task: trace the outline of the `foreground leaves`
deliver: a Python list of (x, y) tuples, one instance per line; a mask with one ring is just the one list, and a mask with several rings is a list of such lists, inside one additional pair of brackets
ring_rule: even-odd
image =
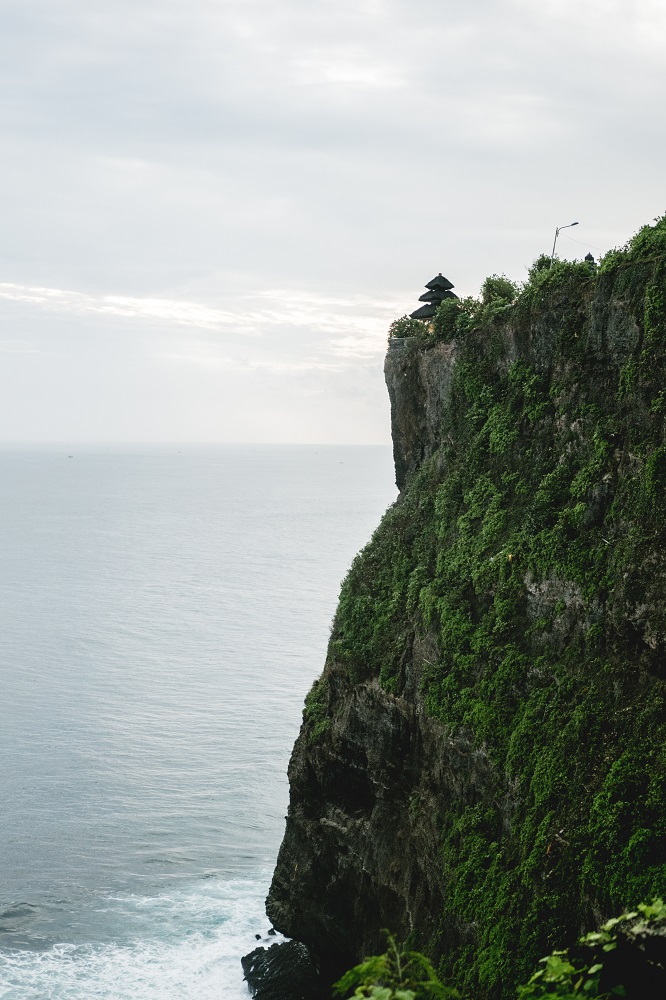
[(452, 1000), (460, 995), (456, 991), (443, 985), (429, 960), (421, 954), (398, 945), (393, 936), (387, 933), (387, 952), (381, 955), (369, 957), (345, 974), (334, 986), (334, 994), (343, 997), (368, 998), (374, 1000)]

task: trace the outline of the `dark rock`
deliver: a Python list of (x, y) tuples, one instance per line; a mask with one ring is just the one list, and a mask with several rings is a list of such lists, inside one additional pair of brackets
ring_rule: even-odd
[(450, 399), (453, 371), (459, 349), (456, 343), (436, 343), (426, 351), (407, 348), (402, 351), (389, 350), (385, 363), (385, 376), (391, 407), (391, 420), (396, 483), (399, 489), (404, 489), (410, 476), (416, 471), (427, 457), (433, 454), (441, 443), (441, 424), (442, 414)]
[(268, 948), (258, 947), (241, 959), (243, 970), (251, 995), (257, 1000), (322, 1000), (324, 995), (323, 984), (318, 968), (306, 946), (295, 940), (273, 944)]
[[(416, 930), (423, 941), (435, 935), (446, 889), (437, 857), (442, 812), (450, 799), (462, 794), (472, 801), (491, 795), (494, 775), (486, 755), (460, 738), (452, 739), (423, 710), (417, 684), (412, 698), (391, 696), (374, 683), (355, 685), (339, 670), (327, 674), (334, 711), (326, 735), (313, 745), (305, 731), (300, 734), (289, 767), (292, 807), (267, 904), (268, 915), (280, 929), (295, 928), (320, 960), (324, 975), (333, 981), (365, 955), (384, 951), (385, 942), (381, 929), (387, 926), (401, 941)], [(428, 644), (416, 643), (411, 653), (417, 669), (428, 656)]]
[(256, 935), (255, 933), (255, 939), (257, 940), (261, 940), (261, 935), (257, 933)]
[(275, 936), (277, 932), (276, 931), (272, 926), (270, 929), (269, 927), (268, 934), (270, 936)]

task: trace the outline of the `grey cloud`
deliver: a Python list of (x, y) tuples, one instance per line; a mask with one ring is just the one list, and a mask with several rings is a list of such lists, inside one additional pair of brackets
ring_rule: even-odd
[[(665, 209), (662, 191), (666, 140), (658, 127), (665, 94), (666, 13), (658, 0), (637, 0), (629, 7), (614, 0), (471, 0), (466, 4), (428, 0), (190, 0), (6, 0), (0, 6), (0, 130), (2, 134), (0, 282), (30, 288), (44, 286), (72, 293), (58, 315), (37, 302), (2, 300), (0, 313), (11, 326), (11, 341), (62, 357), (59, 377), (69, 385), (68, 362), (78, 372), (82, 414), (101, 363), (116, 381), (86, 424), (87, 433), (111, 434), (114, 395), (143, 384), (153, 409), (136, 402), (137, 435), (175, 431), (175, 411), (193, 428), (185, 403), (201, 378), (208, 413), (217, 412), (223, 440), (231, 438), (235, 420), (225, 429), (225, 414), (255, 407), (252, 425), (275, 429), (274, 415), (263, 400), (263, 379), (303, 379), (311, 398), (323, 401), (314, 424), (329, 441), (345, 388), (359, 372), (359, 393), (376, 440), (382, 339), (391, 317), (408, 310), (431, 273), (444, 269), (462, 293), (474, 293), (487, 272), (504, 271), (520, 279), (534, 256), (550, 246), (554, 226), (578, 216), (580, 244), (562, 241), (562, 252), (580, 256), (588, 245), (606, 249)], [(23, 391), (45, 397), (39, 358), (28, 353), (8, 360), (22, 366)], [(206, 314), (229, 317), (212, 339), (200, 324)], [(230, 351), (228, 337), (252, 330), (252, 346)], [(190, 304), (175, 322), (154, 302)], [(76, 408), (72, 401), (61, 429), (74, 427)], [(298, 409), (284, 415), (283, 431), (293, 427)], [(242, 370), (243, 400), (230, 372)], [(55, 393), (49, 433), (60, 413)], [(378, 381), (370, 392), (365, 380), (373, 372)], [(118, 434), (131, 433), (118, 416)], [(14, 379), (1, 387), (12, 398)]]

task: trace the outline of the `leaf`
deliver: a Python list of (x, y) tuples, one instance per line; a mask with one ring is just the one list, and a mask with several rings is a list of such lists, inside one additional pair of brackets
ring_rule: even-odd
[(660, 898), (655, 898), (651, 904), (640, 904), (637, 909), (643, 914), (648, 921), (654, 920), (658, 920), (666, 918), (666, 903)]
[(371, 1000), (457, 1000), (457, 991), (444, 986), (439, 979), (430, 961), (421, 953), (407, 950), (397, 944), (393, 936), (385, 931), (387, 939), (387, 952), (382, 955), (369, 957), (345, 974), (333, 987), (336, 996), (348, 996), (354, 990), (353, 997)]
[(371, 987), (369, 992), (366, 992), (364, 988), (359, 988), (354, 996), (361, 997), (368, 997), (372, 1000), (392, 1000), (392, 992), (390, 988), (375, 985)]
[(543, 977), (545, 982), (556, 982), (563, 979), (564, 976), (577, 972), (573, 965), (556, 954), (552, 954), (547, 960), (545, 973)]

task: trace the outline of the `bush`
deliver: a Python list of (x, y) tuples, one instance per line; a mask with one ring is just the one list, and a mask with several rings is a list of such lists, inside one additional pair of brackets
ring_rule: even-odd
[(440, 1000), (459, 997), (457, 991), (444, 986), (439, 979), (432, 965), (424, 955), (397, 945), (393, 936), (387, 933), (388, 951), (382, 955), (369, 957), (344, 975), (332, 988), (337, 996), (348, 996), (376, 1000)]
[[(517, 986), (518, 1000), (545, 1000), (550, 997), (566, 1000), (613, 1000), (624, 997), (630, 999), (663, 996), (666, 979), (664, 960), (666, 953), (666, 905), (660, 897), (649, 903), (642, 903), (633, 911), (607, 921), (599, 930), (584, 934), (573, 948), (553, 951), (539, 962), (540, 967), (524, 985)], [(398, 945), (387, 931), (388, 947), (385, 954), (368, 958), (344, 975), (333, 987), (334, 995), (377, 1000), (451, 1000), (460, 996), (456, 990), (444, 986), (428, 959), (423, 955)]]
[(663, 930), (666, 920), (666, 905), (659, 897), (650, 904), (639, 904), (636, 911), (625, 913), (608, 921), (597, 931), (582, 936), (574, 948), (555, 951), (540, 961), (540, 967), (525, 985), (518, 987), (518, 1000), (538, 1000), (549, 997), (558, 997), (562, 1000), (574, 1000), (579, 997), (589, 1000), (609, 1000), (616, 997), (636, 998), (662, 996), (666, 979), (663, 963), (665, 949)]
[(321, 677), (314, 683), (306, 697), (303, 712), (303, 721), (308, 729), (308, 741), (313, 743), (328, 730), (330, 723), (326, 692), (326, 688)]
[(504, 275), (491, 275), (484, 280), (481, 290), (481, 294), (483, 305), (498, 304), (502, 304), (507, 305), (513, 303), (517, 298), (519, 294), (519, 289), (517, 285)]
[(461, 315), (461, 307), (458, 299), (445, 299), (438, 307), (437, 311), (433, 320), (433, 327), (435, 336), (439, 339), (448, 342), (454, 339), (458, 331), (458, 322)]
[(425, 324), (421, 321), (417, 319), (413, 319), (406, 315), (392, 322), (389, 328), (389, 339), (394, 338), (403, 338), (417, 336), (423, 333), (426, 328)]
[(471, 296), (460, 299), (446, 299), (439, 305), (433, 321), (433, 330), (435, 338), (447, 342), (461, 337), (475, 326), (481, 316), (483, 308), (481, 301)]
[(535, 259), (531, 267), (528, 272), (529, 278), (532, 279), (541, 272), (549, 270), (554, 262), (550, 255), (544, 253)]

